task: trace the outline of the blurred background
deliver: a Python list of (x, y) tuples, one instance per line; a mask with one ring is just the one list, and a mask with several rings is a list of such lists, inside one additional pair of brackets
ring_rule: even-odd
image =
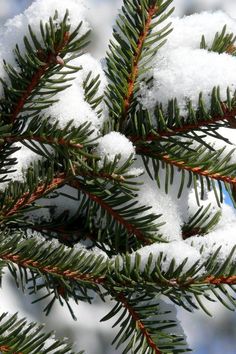
[[(26, 316), (31, 319), (41, 322), (47, 322), (47, 327), (51, 330), (56, 329), (58, 335), (63, 336), (68, 336), (71, 340), (76, 342), (78, 346), (77, 350), (84, 348), (87, 354), (114, 354), (120, 352), (109, 346), (116, 331), (111, 329), (111, 325), (113, 321), (105, 323), (99, 324), (99, 320), (110, 310), (100, 300), (95, 299), (96, 306), (85, 304), (80, 304), (73, 307), (78, 320), (74, 323), (68, 314), (68, 309), (60, 306), (56, 305), (48, 318), (45, 317), (42, 311), (44, 304), (40, 302), (37, 306), (30, 304), (32, 300), (26, 296), (22, 295), (22, 292), (16, 288), (10, 277), (5, 276), (3, 283), (3, 290), (0, 291), (0, 312), (7, 311), (11, 313), (19, 312), (21, 316)], [(188, 339), (189, 346), (194, 349), (195, 354), (236, 354), (236, 314), (227, 310), (221, 305), (212, 304), (210, 306), (213, 317), (211, 318), (201, 312), (197, 312), (193, 314), (187, 312), (183, 310), (178, 310), (178, 317), (184, 329)], [(117, 10), (121, 4), (121, 0), (87, 0), (86, 3), (90, 9), (89, 16), (94, 32), (91, 48), (93, 55), (100, 59), (105, 55), (108, 41), (111, 35), (111, 30)], [(232, 17), (236, 19), (236, 0), (174, 0), (174, 4), (176, 8), (175, 16), (182, 16), (205, 10), (212, 11), (221, 9), (226, 12)], [(2, 25), (7, 19), (16, 15), (30, 5), (31, 0), (0, 0), (0, 24)]]

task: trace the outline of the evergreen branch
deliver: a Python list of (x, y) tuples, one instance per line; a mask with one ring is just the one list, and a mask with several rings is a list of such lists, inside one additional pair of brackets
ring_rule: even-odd
[(204, 177), (206, 177), (220, 181), (225, 182), (232, 184), (236, 184), (236, 177), (232, 176), (225, 175), (221, 175), (219, 172), (214, 173), (209, 170), (199, 167), (193, 167), (188, 165), (188, 162), (182, 161), (178, 161), (174, 160), (171, 156), (167, 155), (163, 155), (160, 159), (166, 163), (174, 166), (180, 169), (181, 171), (181, 169), (192, 172), (192, 173), (200, 175)]
[(222, 53), (226, 53), (235, 56), (236, 54), (236, 46), (235, 48), (236, 36), (232, 33), (228, 33), (226, 32), (227, 28), (227, 25), (225, 25), (220, 33), (218, 32), (217, 32), (211, 45), (209, 47), (206, 41), (204, 34), (201, 39), (200, 48), (203, 49), (207, 50), (211, 52), (212, 51), (220, 54)]
[(206, 108), (206, 105), (200, 92), (198, 107), (194, 109), (191, 102), (186, 103), (186, 117), (182, 117), (180, 114), (180, 109), (176, 99), (169, 101), (167, 110), (164, 110), (161, 104), (158, 104), (155, 109), (155, 125), (153, 122), (148, 111), (143, 110), (142, 106), (136, 113), (134, 121), (130, 127), (130, 140), (135, 143), (158, 141), (164, 138), (169, 138), (180, 135), (182, 137), (187, 137), (203, 143), (203, 139), (194, 132), (199, 131), (204, 134), (212, 136), (216, 138), (226, 140), (226, 139), (216, 132), (219, 127), (235, 128), (236, 106), (236, 96), (231, 97), (230, 90), (227, 90), (227, 101), (223, 102), (222, 101), (219, 88), (213, 88), (211, 99), (211, 109)]
[(128, 111), (129, 111), (134, 92), (134, 88), (136, 80), (137, 80), (139, 67), (138, 67), (142, 52), (144, 44), (148, 36), (150, 29), (152, 20), (157, 13), (158, 9), (158, 7), (153, 1), (153, 3), (147, 10), (147, 16), (146, 21), (144, 25), (143, 31), (140, 34), (137, 42), (137, 46), (133, 55), (132, 61), (133, 63), (132, 71), (130, 74), (128, 82), (127, 93), (126, 97), (124, 99), (124, 109), (120, 124), (122, 126), (124, 122), (127, 118)]
[(59, 244), (55, 246), (55, 242), (47, 242), (44, 238), (42, 243), (39, 243), (37, 237), (22, 239), (16, 231), (13, 235), (11, 229), (7, 229), (1, 233), (0, 248), (0, 259), (4, 267), (8, 267), (16, 283), (17, 287), (21, 287), (24, 292), (26, 285), (31, 294), (38, 294), (38, 292), (44, 290), (43, 296), (35, 301), (36, 302), (49, 297), (54, 296), (44, 310), (48, 314), (57, 299), (61, 304), (66, 303), (73, 318), (76, 319), (68, 300), (73, 299), (77, 304), (79, 300), (91, 303), (91, 290), (101, 294), (99, 285), (104, 281), (104, 277), (107, 269), (107, 261), (100, 255), (87, 251), (77, 251)]
[(0, 242), (0, 257), (7, 265), (14, 264), (21, 268), (29, 269), (32, 272), (38, 274), (40, 277), (49, 275), (57, 279), (64, 279), (64, 285), (68, 282), (72, 281), (86, 283), (90, 283), (95, 285), (103, 283), (107, 265), (106, 260), (101, 256), (81, 251), (76, 251), (67, 247), (60, 245), (56, 247), (51, 243), (46, 241), (41, 245), (33, 238), (24, 240), (19, 237), (13, 237), (9, 235), (9, 231), (6, 230)]
[(161, 152), (161, 147), (153, 145), (149, 147), (150, 146), (137, 146), (136, 151), (139, 155), (149, 156), (155, 159), (162, 161), (166, 164), (177, 167), (179, 170), (183, 170), (188, 171), (194, 174), (213, 179), (227, 183), (234, 184), (236, 183), (236, 173), (235, 175), (236, 168), (235, 164), (229, 164), (230, 159), (234, 149), (228, 153), (224, 158), (222, 155), (225, 149), (224, 148), (218, 151), (211, 151), (204, 147), (205, 148), (200, 147), (186, 151), (182, 147), (172, 146), (167, 144), (162, 146), (164, 151), (165, 152)]
[(142, 141), (149, 142), (159, 140), (164, 137), (170, 137), (178, 135), (182, 136), (187, 133), (194, 131), (199, 130), (204, 127), (208, 127), (211, 131), (211, 128), (215, 128), (219, 127), (217, 123), (220, 122), (227, 122), (229, 128), (234, 128), (236, 123), (235, 121), (236, 113), (236, 108), (230, 110), (225, 108), (222, 102), (222, 108), (224, 112), (223, 115), (216, 115), (209, 118), (209, 120), (203, 119), (196, 122), (197, 123), (188, 124), (187, 121), (183, 122), (181, 127), (176, 126), (169, 128), (165, 131), (156, 131), (154, 128), (152, 133), (147, 134), (146, 136), (130, 136), (130, 140), (135, 143)]
[[(70, 186), (79, 190), (85, 195), (86, 195), (91, 202), (95, 204), (96, 215), (97, 213), (97, 206), (103, 214), (107, 214), (108, 225), (106, 227), (107, 229), (110, 222), (113, 230), (113, 222), (115, 221), (121, 228), (119, 231), (119, 237), (121, 237), (122, 229), (126, 230), (128, 237), (135, 236), (140, 241), (145, 244), (152, 244), (156, 239), (155, 230), (157, 233), (157, 226), (152, 222), (160, 216), (157, 216), (150, 214), (144, 216), (143, 213), (150, 208), (144, 207), (133, 208), (137, 201), (134, 201), (134, 196), (125, 195), (121, 191), (116, 189), (104, 190), (104, 191), (100, 188), (91, 189), (88, 184), (87, 186), (81, 181), (74, 179), (68, 182)], [(149, 219), (149, 225), (145, 222)], [(126, 204), (126, 208), (124, 210), (124, 204)]]
[[(136, 1), (125, 0), (122, 8), (122, 12), (119, 16), (116, 22), (117, 26), (114, 30), (113, 34), (115, 42), (111, 41), (109, 47), (110, 51), (107, 57), (107, 75), (110, 81), (106, 95), (108, 99), (106, 102), (110, 110), (113, 121), (114, 128), (124, 132), (128, 121), (131, 115), (138, 103), (136, 96), (139, 78), (148, 70), (147, 66), (156, 52), (165, 42), (164, 38), (171, 32), (169, 24), (158, 31), (154, 31), (155, 27), (161, 24), (173, 12), (173, 8), (168, 12), (163, 14), (172, 1), (170, 0), (165, 1), (149, 0), (134, 0)], [(156, 17), (160, 19), (155, 21)]]
[[(30, 41), (26, 36), (24, 39), (25, 49), (25, 53), (21, 54), (17, 46), (14, 52), (19, 69), (16, 69), (5, 63), (5, 69), (9, 77), (10, 85), (6, 82), (2, 80), (5, 98), (1, 100), (4, 120), (15, 123), (20, 113), (27, 112), (27, 117), (33, 116), (43, 109), (47, 108), (56, 101), (51, 99), (52, 96), (70, 86), (66, 83), (74, 78), (68, 77), (81, 68), (69, 67), (67, 64), (73, 56), (68, 56), (68, 54), (80, 51), (87, 43), (87, 37), (88, 33), (78, 38), (79, 31), (82, 23), (71, 33), (68, 21), (68, 10), (63, 20), (57, 28), (54, 26), (52, 17), (44, 26), (41, 22), (41, 40), (37, 39), (30, 26), (29, 27)], [(56, 12), (54, 18), (56, 20), (59, 14)], [(67, 71), (62, 70), (63, 66), (67, 67)], [(63, 59), (67, 54), (67, 59)], [(43, 41), (43, 45), (39, 44)]]
[(25, 92), (20, 98), (18, 102), (16, 104), (11, 115), (10, 119), (11, 123), (15, 122), (16, 119), (19, 114), (22, 110), (22, 109), (34, 90), (38, 85), (41, 79), (49, 68), (50, 68), (52, 64), (55, 65), (59, 65), (58, 60), (57, 58), (64, 47), (68, 44), (69, 38), (69, 32), (65, 32), (64, 35), (62, 43), (58, 46), (54, 47), (52, 52), (47, 55), (46, 53), (40, 53), (40, 56), (42, 56), (45, 63), (44, 65), (40, 66), (36, 72), (34, 73), (28, 86), (26, 87)]
[(103, 100), (103, 96), (98, 96), (98, 92), (100, 84), (100, 76), (98, 75), (94, 78), (91, 71), (90, 71), (87, 76), (83, 84), (84, 92), (84, 96), (86, 101), (97, 114), (99, 118), (101, 115), (102, 110), (100, 106)]
[(87, 191), (83, 190), (83, 191), (90, 199), (96, 203), (98, 203), (100, 207), (111, 215), (113, 219), (121, 225), (127, 230), (129, 234), (134, 234), (137, 238), (139, 240), (145, 244), (150, 244), (153, 242), (152, 241), (146, 238), (144, 233), (142, 232), (130, 222), (126, 221), (120, 214), (101, 198)]
[[(54, 336), (54, 332), (47, 333), (43, 332), (44, 325), (39, 325), (33, 322), (29, 323), (24, 319), (19, 319), (17, 314), (11, 316), (4, 312), (0, 317), (0, 349), (1, 353), (27, 354), (28, 353), (35, 354), (58, 353), (62, 353), (75, 354), (72, 350), (72, 346), (67, 339), (61, 339), (57, 340)], [(82, 354), (82, 352), (78, 353), (77, 354)]]
[(151, 335), (145, 325), (140, 318), (138, 312), (136, 312), (134, 308), (130, 305), (127, 299), (124, 294), (125, 293), (120, 293), (117, 298), (123, 305), (127, 310), (135, 323), (135, 327), (140, 331), (145, 338), (149, 347), (152, 348), (153, 352), (156, 354), (160, 354), (162, 353), (155, 342), (153, 340)]
[[(137, 290), (149, 288), (150, 291), (156, 292), (161, 291), (165, 293), (177, 292), (179, 291), (184, 293), (185, 291), (190, 292), (195, 292), (195, 287), (198, 286), (198, 290), (200, 290), (200, 285), (204, 291), (210, 290), (209, 289), (208, 285), (212, 285), (217, 288), (220, 285), (236, 285), (236, 276), (228, 275), (230, 276), (217, 276), (209, 274), (202, 276), (197, 277), (187, 276), (184, 274), (180, 274), (179, 277), (173, 277), (173, 268), (172, 271), (172, 275), (169, 271), (164, 273), (156, 264), (153, 270), (152, 269), (152, 274), (147, 274), (145, 270), (141, 272), (140, 269), (136, 270), (136, 275), (133, 268), (131, 272), (125, 271), (125, 274), (119, 276), (116, 270), (112, 271), (111, 268), (111, 273), (107, 275), (106, 279), (104, 281), (105, 286), (111, 283), (114, 286), (120, 287), (124, 287), (128, 290)], [(180, 273), (183, 265), (181, 265), (176, 271)], [(192, 266), (191, 271), (193, 273), (197, 273)], [(113, 275), (115, 278), (113, 281), (111, 278)], [(172, 290), (167, 292), (167, 291), (168, 288)], [(174, 258), (172, 264), (174, 264)]]
[(188, 351), (186, 344), (182, 335), (173, 333), (177, 323), (171, 316), (171, 311), (165, 310), (166, 305), (162, 310), (162, 302), (156, 294), (148, 294), (142, 291), (136, 292), (127, 292), (129, 291), (115, 293), (113, 290), (113, 296), (118, 302), (112, 310), (100, 321), (105, 321), (121, 312), (119, 318), (113, 326), (114, 327), (119, 324), (120, 329), (112, 344), (117, 343), (116, 348), (123, 346), (122, 354), (126, 354), (131, 351), (135, 353), (146, 354), (173, 353), (182, 353)]
[(7, 143), (22, 142), (26, 140), (30, 141), (34, 141), (39, 142), (44, 144), (53, 145), (59, 145), (64, 146), (69, 148), (82, 149), (84, 146), (82, 144), (78, 143), (73, 143), (73, 141), (62, 138), (58, 139), (58, 138), (51, 136), (47, 136), (27, 135), (23, 134), (25, 135), (16, 136), (6, 137), (5, 140)]
[[(80, 184), (75, 176), (79, 176), (91, 184), (99, 181), (98, 193), (101, 188), (106, 189), (106, 183), (111, 183), (123, 193), (129, 194), (135, 182), (132, 182), (132, 176), (123, 176), (127, 170), (131, 162), (129, 161), (120, 166), (115, 163), (111, 164), (104, 163), (103, 169), (99, 170), (94, 164), (93, 168), (85, 161), (81, 163), (79, 159), (78, 162), (75, 162), (73, 168), (73, 175), (71, 172), (71, 166), (69, 166), (67, 173), (54, 171), (53, 165), (50, 166), (39, 163), (29, 168), (26, 174), (24, 182), (11, 182), (2, 195), (0, 216), (1, 216), (0, 224), (4, 224), (6, 221), (10, 221), (28, 207), (32, 206), (34, 202), (65, 185), (70, 185), (78, 188)], [(85, 158), (91, 157), (96, 159), (96, 156), (87, 154)]]
[(18, 265), (18, 266), (38, 272), (58, 277), (62, 277), (68, 280), (87, 282), (97, 284), (104, 283), (104, 277), (96, 277), (90, 274), (84, 274), (86, 273), (81, 274), (71, 269), (61, 270), (60, 267), (48, 265), (44, 265), (40, 262), (32, 259), (23, 257), (20, 255), (9, 253), (0, 254), (0, 258), (4, 261), (11, 262)]
[[(106, 282), (110, 287), (121, 291), (125, 288), (128, 291), (146, 292), (155, 294), (160, 292), (166, 295), (175, 303), (190, 311), (192, 306), (199, 308), (193, 301), (193, 296), (203, 309), (199, 296), (204, 296), (210, 301), (209, 292), (212, 292), (226, 307), (230, 307), (227, 302), (217, 294), (217, 290), (223, 292), (229, 302), (236, 308), (236, 302), (232, 295), (226, 291), (225, 287), (228, 286), (232, 287), (236, 285), (235, 268), (235, 251), (236, 247), (233, 248), (226, 260), (222, 262), (221, 257), (219, 257), (220, 247), (210, 255), (202, 263), (200, 259), (190, 266), (186, 266), (189, 257), (185, 258), (182, 263), (176, 265), (175, 259), (169, 260), (163, 251), (158, 254), (150, 252), (149, 256), (144, 261), (137, 251), (134, 255), (125, 255), (116, 257), (111, 264), (109, 271), (106, 276)], [(204, 252), (204, 248), (202, 248), (201, 252)]]
[[(174, 259), (170, 264), (170, 269), (163, 272), (161, 264), (164, 256), (159, 257), (154, 266), (152, 260), (154, 255), (150, 254), (149, 259), (146, 264), (145, 268), (141, 271), (139, 267), (140, 261), (137, 253), (135, 263), (138, 267), (131, 266), (130, 256), (123, 256), (125, 262), (120, 269), (120, 256), (110, 261), (110, 265), (100, 256), (92, 255), (85, 252), (74, 251), (63, 246), (55, 247), (49, 243), (45, 243), (41, 246), (33, 239), (23, 240), (12, 238), (7, 234), (1, 239), (0, 246), (0, 259), (9, 265), (14, 264), (21, 268), (30, 270), (31, 274), (36, 273), (39, 277), (43, 277), (46, 283), (49, 282), (48, 275), (54, 278), (54, 282), (61, 279), (63, 280), (63, 287), (71, 287), (67, 282), (72, 282), (85, 284), (92, 286), (102, 285), (106, 288), (120, 289), (125, 287), (127, 290), (136, 291), (147, 290), (155, 292), (163, 292), (172, 298), (178, 296), (189, 297), (190, 294), (198, 295), (200, 292), (203, 296), (209, 289), (209, 285), (213, 286), (210, 290), (218, 287), (222, 285), (236, 285), (236, 276), (232, 275), (232, 270), (236, 265), (230, 263), (233, 253), (225, 263), (219, 267), (215, 253), (208, 259), (207, 264), (200, 266), (194, 265), (189, 269), (183, 273), (183, 267), (187, 260), (174, 269)], [(196, 275), (203, 266), (209, 268), (205, 275)], [(12, 274), (16, 276), (15, 270)]]
[[(5, 222), (5, 219), (9, 218), (13, 216), (27, 206), (28, 206), (49, 193), (65, 184), (68, 177), (65, 173), (62, 173), (57, 176), (53, 178), (50, 182), (39, 183), (34, 189), (26, 192), (19, 196), (16, 196), (14, 199), (10, 197), (6, 190), (6, 195), (5, 199), (7, 202), (7, 204), (3, 205), (1, 209), (1, 219), (0, 224)], [(10, 207), (8, 206), (10, 203)]]
[(210, 210), (211, 204), (210, 204), (205, 208), (202, 206), (198, 209), (196, 213), (182, 226), (182, 237), (184, 240), (190, 237), (198, 235), (204, 235), (210, 232), (211, 229), (218, 223), (221, 216), (221, 210), (218, 211), (213, 213)]

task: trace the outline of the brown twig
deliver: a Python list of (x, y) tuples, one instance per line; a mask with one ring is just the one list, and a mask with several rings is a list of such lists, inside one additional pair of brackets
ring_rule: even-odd
[[(11, 347), (7, 345), (3, 345), (1, 346), (0, 347), (0, 352), (3, 353), (7, 353), (11, 351), (12, 351)], [(25, 354), (22, 352), (13, 352), (13, 354)]]
[(25, 140), (32, 141), (30, 140), (35, 141), (47, 144), (54, 144), (61, 145), (74, 148), (81, 149), (83, 148), (83, 145), (78, 143), (73, 143), (69, 140), (64, 139), (62, 138), (58, 139), (50, 136), (45, 136), (27, 135), (23, 135), (21, 136), (13, 136), (5, 137), (4, 140), (5, 141), (8, 143), (20, 142)]
[(220, 277), (211, 276), (207, 277), (204, 281), (204, 283), (215, 285), (219, 285), (223, 284), (228, 285), (236, 285), (236, 274), (235, 276), (231, 276), (225, 277), (224, 276)]
[(97, 284), (103, 283), (104, 281), (104, 277), (96, 277), (90, 274), (82, 274), (77, 271), (73, 271), (69, 269), (65, 270), (61, 270), (59, 267), (55, 266), (44, 266), (38, 261), (36, 261), (29, 259), (24, 258), (23, 260), (20, 256), (21, 255), (17, 255), (10, 253), (6, 253), (2, 255), (0, 255), (1, 260), (9, 261), (15, 263), (20, 266), (24, 268), (34, 268), (38, 270), (43, 273), (64, 277), (70, 280), (79, 281), (84, 281), (91, 282)]

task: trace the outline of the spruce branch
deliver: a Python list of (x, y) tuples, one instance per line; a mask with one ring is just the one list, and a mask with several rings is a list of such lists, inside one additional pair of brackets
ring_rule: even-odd
[(82, 149), (84, 146), (82, 144), (78, 143), (73, 143), (72, 141), (64, 139), (64, 138), (59, 139), (51, 136), (46, 136), (28, 135), (24, 134), (20, 136), (13, 136), (5, 138), (6, 143), (22, 142), (26, 140), (27, 141), (34, 141), (49, 145), (61, 145), (69, 148)]
[(26, 258), (21, 257), (20, 255), (8, 253), (0, 254), (1, 259), (4, 261), (13, 263), (20, 267), (32, 270), (36, 272), (47, 274), (57, 277), (63, 277), (69, 280), (75, 281), (88, 282), (94, 284), (99, 284), (104, 282), (104, 277), (96, 277), (92, 275), (88, 274), (79, 274), (78, 271), (74, 271), (69, 269), (62, 270), (58, 267), (54, 265), (44, 265), (39, 262), (32, 259)]
[[(213, 189), (219, 206), (222, 202), (222, 190), (221, 183), (232, 185), (236, 184), (235, 170), (236, 172), (235, 164), (230, 162), (232, 153), (234, 152), (234, 149), (228, 153), (224, 155), (224, 148), (217, 151), (211, 150), (200, 145), (192, 149), (191, 146), (187, 149), (185, 147), (170, 143), (161, 145), (153, 143), (150, 145), (141, 145), (136, 148), (136, 152), (144, 158), (152, 158), (155, 172), (155, 176), (158, 182), (158, 175), (160, 167), (160, 162), (162, 162), (163, 166), (166, 170), (165, 189), (168, 194), (169, 185), (171, 185), (173, 180), (175, 171), (183, 171), (178, 193), (178, 197), (181, 196), (184, 186), (194, 186), (197, 201), (200, 206), (199, 197), (198, 198), (199, 192), (197, 184), (198, 179), (200, 182), (200, 189), (201, 199), (204, 195), (204, 185), (206, 185), (208, 189)], [(185, 176), (185, 172), (189, 172), (189, 178), (187, 183)], [(215, 186), (214, 181), (217, 181), (219, 186), (219, 191)], [(147, 160), (145, 163), (147, 169)], [(167, 169), (169, 165), (171, 169)]]
[[(74, 32), (70, 33), (70, 25), (68, 25), (68, 19), (69, 13), (67, 12), (58, 29), (55, 29), (52, 18), (49, 19), (49, 23), (44, 26), (41, 22), (41, 40), (37, 38), (29, 25), (29, 31), (31, 42), (26, 36), (24, 39), (26, 54), (21, 54), (17, 46), (15, 51), (16, 59), (19, 66), (18, 71), (5, 62), (5, 68), (10, 81), (10, 85), (2, 80), (5, 97), (1, 102), (4, 119), (8, 122), (14, 123), (21, 113), (26, 112), (28, 116), (36, 114), (41, 110), (46, 108), (56, 101), (49, 100), (56, 93), (69, 87), (66, 83), (71, 80), (70, 75), (79, 70), (78, 68), (68, 66), (67, 74), (63, 69), (71, 59), (68, 55), (75, 52), (79, 53), (87, 43), (88, 33), (78, 38), (79, 33), (82, 23), (80, 23)], [(54, 19), (59, 15), (56, 12)], [(67, 55), (65, 61), (62, 59)]]
[[(122, 311), (117, 323), (122, 327), (114, 341), (118, 346), (125, 345), (124, 354), (133, 351), (142, 354), (187, 352), (183, 337), (164, 331), (175, 326), (174, 321), (161, 317), (157, 295), (164, 294), (176, 304), (190, 310), (200, 307), (207, 312), (201, 298), (212, 300), (213, 295), (229, 309), (235, 309), (236, 299), (227, 289), (231, 288), (235, 292), (236, 282), (234, 248), (223, 262), (219, 248), (211, 253), (201, 248), (194, 264), (188, 256), (181, 262), (169, 259), (168, 246), (159, 231), (158, 215), (152, 214), (147, 206), (138, 200), (138, 182), (128, 171), (134, 160), (133, 155), (122, 164), (122, 156), (117, 155), (112, 162), (107, 156), (96, 156), (98, 139), (94, 137), (100, 125), (86, 123), (77, 128), (70, 122), (61, 130), (59, 122), (53, 123), (54, 117), (43, 116), (43, 111), (57, 101), (54, 96), (61, 91), (69, 87), (75, 73), (80, 69), (69, 65), (69, 61), (80, 54), (87, 42), (87, 34), (79, 36), (81, 24), (71, 34), (67, 12), (62, 22), (56, 28), (51, 17), (46, 25), (41, 24), (41, 38), (37, 38), (29, 27), (30, 40), (25, 36), (25, 55), (16, 47), (15, 52), (18, 69), (4, 63), (9, 82), (2, 80), (5, 97), (1, 100), (0, 145), (1, 151), (0, 166), (1, 182), (6, 181), (16, 161), (11, 156), (16, 150), (14, 144), (19, 142), (47, 160), (30, 165), (21, 182), (13, 182), (1, 193), (0, 208), (0, 273), (7, 266), (19, 287), (26, 288), (34, 294), (44, 291), (42, 298), (53, 297), (44, 311), (48, 314), (54, 302), (66, 303), (72, 313), (68, 300), (91, 302), (94, 292), (101, 297), (112, 296), (118, 303), (105, 320)], [(108, 120), (102, 129), (104, 133), (116, 130), (129, 137), (134, 144), (138, 155), (142, 157), (147, 172), (160, 186), (159, 171), (165, 169), (165, 193), (174, 180), (174, 173), (178, 172), (181, 179), (178, 195), (180, 197), (185, 186), (194, 186), (197, 195), (199, 181), (203, 199), (205, 189), (217, 191), (213, 181), (218, 181), (222, 200), (222, 183), (233, 190), (232, 194), (235, 198), (236, 174), (236, 165), (230, 161), (233, 150), (226, 154), (224, 148), (217, 151), (203, 140), (206, 135), (229, 142), (217, 132), (220, 127), (235, 128), (236, 106), (236, 96), (227, 91), (227, 101), (222, 101), (219, 88), (214, 88), (211, 97), (211, 108), (207, 107), (200, 93), (198, 107), (194, 108), (191, 101), (186, 103), (187, 117), (181, 116), (178, 102), (173, 98), (165, 110), (159, 102), (154, 112), (142, 109), (138, 95), (141, 83), (151, 85), (152, 81), (145, 77), (154, 56), (171, 31), (170, 24), (159, 27), (172, 14), (172, 9), (168, 10), (171, 0), (124, 0), (124, 5), (117, 21), (107, 58), (107, 74), (109, 81), (105, 99), (108, 109)], [(75, 201), (77, 209), (74, 215), (64, 208), (61, 214), (51, 213), (50, 222), (40, 221), (35, 222), (28, 212), (37, 209), (37, 201), (44, 197), (56, 199), (62, 197)], [(220, 212), (211, 214), (209, 207), (200, 209), (182, 226), (182, 236), (185, 240), (191, 236), (206, 235), (219, 220)], [(102, 117), (101, 104), (104, 97), (98, 97), (100, 78), (90, 72), (81, 85), (85, 101), (98, 117)], [(235, 55), (235, 38), (224, 29), (221, 34), (217, 34), (210, 50)], [(78, 251), (76, 242), (92, 238), (91, 247), (98, 246), (107, 256), (101, 256), (92, 250)], [(20, 343), (1, 342), (1, 326), (0, 322), (0, 351), (24, 350)], [(28, 351), (41, 353), (43, 335), (39, 341), (41, 347), (36, 347), (38, 339), (23, 342)], [(142, 247), (156, 243), (157, 254), (152, 253), (140, 255)], [(58, 245), (55, 240), (47, 241), (54, 237), (72, 248)], [(74, 188), (67, 195), (63, 186)], [(33, 231), (37, 231), (42, 238), (37, 238)], [(203, 37), (202, 46), (208, 47)], [(185, 171), (189, 178), (186, 185)]]
[(136, 145), (145, 142), (160, 141), (173, 137), (178, 136), (196, 140), (203, 144), (204, 141), (199, 134), (197, 136), (196, 132), (200, 132), (206, 135), (212, 136), (218, 139), (227, 140), (216, 131), (221, 127), (235, 128), (236, 106), (235, 95), (231, 96), (229, 88), (227, 91), (227, 101), (223, 102), (220, 93), (220, 89), (215, 87), (212, 91), (211, 100), (211, 109), (207, 108), (206, 104), (202, 96), (202, 93), (199, 94), (199, 101), (198, 106), (194, 109), (191, 101), (186, 104), (186, 117), (183, 117), (180, 113), (179, 105), (176, 99), (169, 101), (168, 108), (166, 111), (161, 104), (156, 106), (154, 115), (155, 119), (154, 123), (150, 117), (150, 113), (141, 107), (135, 114), (135, 118), (129, 133), (130, 140)]
[(120, 293), (118, 297), (118, 300), (122, 303), (124, 307), (129, 313), (135, 323), (135, 327), (140, 331), (146, 340), (148, 345), (153, 351), (156, 354), (160, 354), (162, 353), (152, 338), (151, 334), (146, 327), (146, 326), (140, 318), (139, 315), (129, 303), (127, 299), (123, 293)]
[[(55, 339), (54, 332), (46, 333), (43, 330), (44, 326), (32, 322), (28, 323), (25, 319), (19, 319), (17, 314), (11, 316), (4, 312), (0, 317), (0, 349), (1, 353), (5, 353), (24, 354), (29, 353), (36, 354), (57, 353), (61, 353), (76, 354), (72, 349), (72, 345), (68, 341), (67, 339)], [(83, 354), (82, 352), (76, 353), (79, 354)]]
[[(5, 198), (3, 198), (1, 211), (0, 215), (1, 215), (1, 223), (5, 223), (6, 219), (13, 217), (23, 209), (54, 190), (65, 184), (65, 181), (67, 177), (66, 173), (61, 173), (56, 177), (51, 179), (51, 181), (45, 181), (43, 184), (42, 182), (37, 185), (32, 189), (22, 194), (18, 194), (16, 197), (14, 194), (12, 196), (8, 194), (8, 191), (5, 191)], [(18, 188), (18, 184), (16, 181), (15, 185), (18, 193), (22, 191)], [(6, 204), (3, 204), (5, 199)], [(11, 191), (11, 188), (8, 189)]]
[(147, 38), (149, 31), (150, 31), (151, 23), (158, 10), (158, 6), (154, 3), (147, 10), (147, 16), (142, 33), (140, 33), (137, 43), (137, 46), (134, 52), (133, 59), (132, 58), (133, 64), (132, 71), (129, 78), (128, 83), (127, 94), (124, 100), (124, 109), (122, 118), (120, 123), (122, 127), (124, 122), (127, 118), (128, 111), (129, 111), (134, 92), (134, 88), (138, 75), (138, 66), (142, 51), (145, 41)]
[[(185, 120), (181, 123), (181, 127), (177, 126), (171, 127), (167, 127), (167, 131), (156, 131), (156, 129), (153, 129), (153, 132), (148, 134), (145, 136), (130, 136), (131, 141), (135, 143), (142, 141), (150, 142), (158, 140), (165, 137), (170, 137), (179, 135), (180, 136), (185, 136), (186, 133), (190, 133), (193, 131), (203, 131), (202, 128), (208, 127), (210, 131), (214, 128), (218, 128), (222, 126), (225, 126), (230, 128), (234, 128), (235, 124), (236, 108), (229, 110), (225, 108), (224, 103), (222, 103), (222, 107), (224, 111), (223, 115), (216, 115), (208, 118), (210, 120), (202, 119), (204, 120), (199, 120), (195, 123), (188, 124)], [(204, 129), (204, 134), (208, 132)], [(222, 125), (217, 124), (222, 122)]]
[(181, 353), (188, 351), (183, 336), (174, 333), (176, 324), (175, 320), (171, 319), (168, 311), (162, 311), (159, 297), (154, 295), (148, 295), (142, 292), (137, 293), (128, 291), (117, 293), (113, 292), (113, 296), (117, 301), (117, 303), (107, 316), (105, 316), (101, 321), (105, 321), (121, 312), (120, 317), (113, 326), (114, 327), (120, 324), (120, 329), (112, 344), (116, 344), (116, 348), (123, 347), (122, 354), (128, 353), (131, 350), (137, 353), (144, 354), (171, 352)]
[(211, 208), (211, 204), (204, 208), (202, 205), (197, 211), (182, 227), (182, 238), (185, 240), (193, 236), (205, 235), (211, 231), (217, 224), (222, 214), (220, 209), (216, 212), (212, 212), (210, 208)]
[[(95, 184), (92, 189), (90, 184), (85, 185), (84, 181), (79, 181), (78, 179), (74, 179), (68, 182), (70, 186), (79, 190), (92, 202), (86, 205), (86, 208), (94, 208), (95, 215), (99, 215), (101, 212), (107, 219), (107, 224), (106, 228), (115, 236), (113, 241), (119, 249), (118, 238), (125, 231), (123, 242), (127, 242), (129, 238), (134, 237), (143, 244), (150, 244), (157, 240), (163, 241), (158, 234), (158, 226), (153, 223), (160, 216), (149, 213), (145, 215), (144, 213), (150, 208), (142, 206), (136, 206), (137, 202), (134, 199), (134, 195), (123, 194), (121, 189), (115, 185), (105, 190), (102, 189), (100, 185), (96, 186)], [(117, 225), (115, 230), (113, 226), (114, 220)], [(101, 229), (103, 229), (103, 225), (101, 222)], [(149, 222), (147, 225), (147, 219)]]
[[(154, 29), (169, 17), (173, 10), (164, 13), (173, 0), (162, 1), (144, 0), (134, 0), (136, 1), (125, 0), (122, 8), (122, 12), (117, 19), (117, 29), (115, 28), (113, 34), (115, 42), (111, 41), (109, 47), (110, 51), (107, 55), (107, 75), (110, 81), (106, 95), (107, 97), (107, 104), (110, 110), (113, 121), (114, 128), (124, 132), (126, 128), (131, 112), (134, 112), (137, 105), (136, 93), (138, 92), (138, 80), (147, 70), (147, 64), (151, 59), (159, 48), (165, 43), (165, 37), (172, 31), (169, 29), (170, 24), (155, 32)], [(151, 48), (153, 42), (155, 46)]]

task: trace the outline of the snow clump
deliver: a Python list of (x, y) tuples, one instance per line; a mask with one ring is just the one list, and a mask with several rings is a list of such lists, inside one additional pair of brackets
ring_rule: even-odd
[(166, 108), (168, 100), (176, 98), (179, 104), (181, 110), (181, 114), (186, 114), (186, 104), (191, 100), (195, 109), (197, 106), (200, 92), (203, 92), (203, 97), (209, 109), (210, 106), (210, 98), (213, 87), (220, 86), (221, 98), (223, 102), (227, 97), (227, 88), (229, 87), (233, 95), (236, 88), (236, 62), (235, 57), (226, 53), (219, 54), (200, 48), (201, 38), (203, 34), (209, 47), (212, 45), (216, 32), (221, 32), (224, 25), (227, 25), (227, 33), (236, 33), (236, 21), (220, 10), (213, 13), (206, 12), (199, 14), (195, 14), (181, 18), (171, 18), (173, 32), (167, 37), (167, 43), (158, 51), (153, 60), (153, 66), (150, 72), (150, 77), (153, 77), (153, 85), (149, 88), (143, 83), (141, 90), (141, 101), (144, 107), (148, 109), (154, 109), (157, 103), (162, 103)]

